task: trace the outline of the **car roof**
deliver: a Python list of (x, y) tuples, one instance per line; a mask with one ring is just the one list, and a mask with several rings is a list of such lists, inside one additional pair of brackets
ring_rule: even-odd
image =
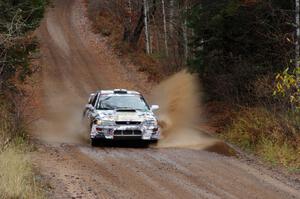
[(141, 95), (139, 92), (131, 90), (121, 89), (116, 89), (112, 90), (103, 90), (97, 91), (101, 94), (123, 94), (127, 95), (125, 94), (136, 95)]

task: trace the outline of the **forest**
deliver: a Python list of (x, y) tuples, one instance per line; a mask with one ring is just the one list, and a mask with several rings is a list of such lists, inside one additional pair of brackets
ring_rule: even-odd
[(299, 39), (300, 35), (299, 24), (299, 2), (292, 0), (285, 1), (275, 0), (147, 0), (140, 1), (132, 0), (104, 1), (88, 0), (89, 17), (93, 22), (94, 31), (108, 38), (113, 48), (117, 49), (120, 55), (130, 57), (132, 61), (140, 65), (140, 70), (149, 74), (149, 80), (158, 81), (169, 75), (186, 68), (191, 72), (198, 74), (205, 94), (204, 99), (205, 105), (212, 116), (212, 124), (217, 127), (219, 136), (244, 149), (260, 156), (267, 161), (295, 169), (299, 168), (300, 164), (299, 154), (300, 134), (300, 94)]
[[(0, 198), (95, 198), (99, 197), (116, 198), (124, 197), (133, 198), (169, 198), (173, 196), (184, 198), (195, 196), (206, 198), (240, 198), (244, 190), (236, 187), (247, 187), (245, 198), (274, 198), (283, 196), (295, 198), (299, 195), (300, 149), (300, 0), (68, 0), (0, 0)], [(212, 148), (227, 147), (223, 150), (237, 157), (227, 157), (225, 153), (202, 148), (193, 148), (189, 146), (164, 148), (157, 145), (142, 147), (93, 147), (88, 144), (87, 132), (91, 133), (91, 128), (82, 128), (82, 110), (93, 87), (124, 85), (136, 89), (157, 85), (183, 72), (194, 78), (191, 87), (196, 90), (202, 88), (195, 96), (201, 95), (201, 101), (190, 92), (185, 99), (198, 105), (188, 117), (181, 112), (178, 120), (203, 121), (203, 126), (192, 126), (192, 132), (198, 133), (188, 138), (207, 142), (206, 138), (213, 140)], [(199, 136), (204, 125), (210, 132), (205, 137)], [(188, 78), (178, 84), (190, 84)], [(170, 96), (165, 92), (162, 101)], [(137, 110), (129, 110), (133, 115)]]

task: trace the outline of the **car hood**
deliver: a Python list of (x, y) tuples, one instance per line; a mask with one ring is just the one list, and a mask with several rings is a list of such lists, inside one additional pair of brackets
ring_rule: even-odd
[(96, 117), (103, 120), (123, 121), (142, 121), (140, 122), (147, 120), (156, 120), (155, 115), (150, 111), (141, 111), (137, 110), (133, 111), (126, 111), (108, 110), (97, 110), (96, 112), (97, 116)]

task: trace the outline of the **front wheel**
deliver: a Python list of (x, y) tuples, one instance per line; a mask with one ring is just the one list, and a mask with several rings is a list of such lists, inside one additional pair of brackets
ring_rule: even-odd
[(150, 140), (150, 142), (149, 143), (153, 145), (156, 145), (158, 142), (158, 140)]
[(98, 144), (97, 140), (95, 139), (91, 139), (91, 145), (92, 147), (96, 147)]

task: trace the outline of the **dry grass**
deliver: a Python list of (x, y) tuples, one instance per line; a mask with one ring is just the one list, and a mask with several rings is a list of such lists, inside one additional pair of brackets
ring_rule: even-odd
[(36, 183), (35, 176), (27, 156), (24, 150), (25, 147), (19, 144), (15, 145), (11, 145), (4, 150), (4, 151), (0, 153), (0, 198), (29, 198), (27, 199), (36, 198), (44, 198), (44, 197), (40, 188)]
[[(7, 104), (9, 103), (0, 97), (0, 198), (43, 198), (42, 192), (40, 188), (35, 181), (35, 176), (27, 156), (25, 153), (29, 151), (30, 147), (23, 137), (25, 130), (16, 128), (14, 124), (15, 118), (13, 114), (11, 108), (13, 108)], [(23, 121), (17, 121), (21, 123)]]
[(276, 115), (263, 108), (243, 108), (238, 112), (236, 113), (227, 129), (222, 136), (229, 141), (250, 152), (253, 152), (269, 162), (282, 165), (288, 168), (296, 169), (300, 169), (300, 135), (295, 126), (290, 121), (279, 115)]
[(13, 118), (12, 114), (9, 111), (9, 106), (5, 102), (4, 100), (0, 100), (0, 147), (2, 148), (11, 138), (12, 137), (11, 134), (7, 134), (13, 129), (12, 120), (13, 122)]

